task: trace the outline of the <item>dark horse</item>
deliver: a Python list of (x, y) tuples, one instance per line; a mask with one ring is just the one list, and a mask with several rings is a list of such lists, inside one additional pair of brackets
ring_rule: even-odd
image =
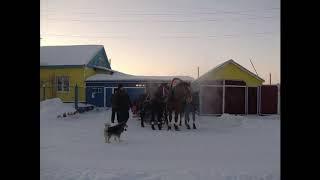
[[(154, 88), (150, 87), (145, 95), (141, 96), (141, 98), (139, 101), (139, 107), (141, 122), (141, 127), (144, 127), (144, 123), (149, 116), (150, 120), (150, 123), (153, 130), (155, 130), (155, 125), (157, 124), (158, 125), (158, 129), (161, 130), (165, 120), (166, 114), (165, 116), (166, 110), (166, 103), (169, 92), (169, 86), (164, 83), (158, 87)], [(157, 121), (155, 123), (155, 119), (156, 117)]]
[(155, 130), (155, 126), (154, 128), (155, 122), (155, 115), (157, 118), (157, 125), (159, 130), (163, 129), (162, 128), (162, 126), (165, 122), (166, 118), (166, 107), (169, 91), (169, 86), (165, 83), (163, 83), (156, 89), (153, 95), (152, 97), (151, 95), (151, 126), (153, 130)]
[[(167, 101), (167, 107), (169, 118), (169, 122), (166, 124), (168, 125), (168, 129), (171, 129), (171, 125), (170, 125), (172, 121), (172, 114), (174, 111), (174, 126), (175, 130), (179, 130), (178, 123), (178, 119), (179, 115), (181, 116), (184, 111), (186, 99), (191, 95), (191, 90), (190, 83), (183, 81), (182, 80), (178, 78), (174, 78), (171, 83), (170, 92)], [(187, 121), (186, 124), (188, 126)], [(181, 117), (180, 120), (181, 122)]]

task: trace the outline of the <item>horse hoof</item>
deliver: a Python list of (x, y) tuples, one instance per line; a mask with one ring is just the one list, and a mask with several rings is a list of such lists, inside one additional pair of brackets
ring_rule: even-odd
[(180, 130), (178, 126), (175, 125), (174, 127), (176, 131), (179, 131)]
[(168, 130), (171, 130), (171, 126), (168, 126)]
[(155, 130), (155, 128), (152, 124), (151, 128), (152, 126), (152, 130)]
[(193, 125), (193, 129), (197, 129), (194, 123)]
[(158, 129), (161, 130), (162, 128), (161, 124), (160, 126), (159, 124)]
[(141, 127), (144, 127), (144, 124), (141, 124)]
[(187, 129), (190, 129), (190, 127), (187, 123), (186, 127), (187, 125)]

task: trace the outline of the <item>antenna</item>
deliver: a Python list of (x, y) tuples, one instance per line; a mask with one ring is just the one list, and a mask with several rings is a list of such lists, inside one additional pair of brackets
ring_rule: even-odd
[(253, 66), (253, 67), (255, 71), (257, 76), (258, 76), (258, 74), (250, 58), (251, 65)]

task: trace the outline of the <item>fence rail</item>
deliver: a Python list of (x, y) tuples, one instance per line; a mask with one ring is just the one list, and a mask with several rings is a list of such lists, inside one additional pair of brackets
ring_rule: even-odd
[(264, 85), (257, 87), (238, 86), (230, 85), (200, 85), (199, 98), (200, 103), (199, 110), (200, 114), (205, 115), (220, 115), (225, 113), (234, 114), (280, 114), (280, 95), (279, 86), (275, 85)]

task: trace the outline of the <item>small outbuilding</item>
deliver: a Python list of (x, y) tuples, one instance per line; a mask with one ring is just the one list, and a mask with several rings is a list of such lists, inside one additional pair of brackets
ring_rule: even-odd
[(199, 95), (199, 113), (203, 115), (218, 115), (226, 113), (233, 114), (274, 114), (278, 113), (278, 86), (267, 85), (263, 85), (264, 80), (257, 75), (251, 72), (231, 59), (212, 69), (191, 83), (193, 91)]

